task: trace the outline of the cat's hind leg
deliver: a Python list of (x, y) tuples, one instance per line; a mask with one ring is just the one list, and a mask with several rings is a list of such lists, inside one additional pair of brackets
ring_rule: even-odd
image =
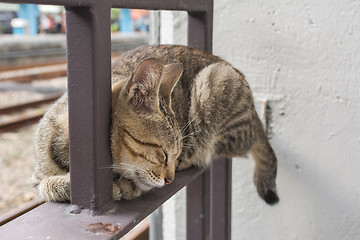
[(68, 173), (64, 175), (57, 175), (53, 176), (45, 177), (37, 184), (37, 189), (41, 198), (42, 199), (46, 201), (66, 202), (70, 201), (70, 174)]

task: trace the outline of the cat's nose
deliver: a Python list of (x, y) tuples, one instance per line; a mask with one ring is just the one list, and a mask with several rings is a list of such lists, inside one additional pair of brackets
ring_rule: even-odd
[(166, 177), (164, 178), (165, 184), (170, 184), (173, 180), (173, 178), (168, 176), (169, 177)]

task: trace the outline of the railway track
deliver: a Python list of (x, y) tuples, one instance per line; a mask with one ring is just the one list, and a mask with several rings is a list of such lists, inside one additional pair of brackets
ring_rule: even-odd
[(67, 68), (66, 63), (62, 63), (58, 64), (54, 64), (43, 66), (39, 66), (28, 68), (14, 70), (8, 71), (4, 71), (0, 72), (0, 82), (14, 81), (15, 82), (28, 83), (37, 80), (46, 80), (58, 77), (63, 77), (67, 75)]
[[(41, 111), (23, 115), (21, 115), (13, 119), (1, 122), (0, 123), (0, 133), (11, 131), (15, 130), (24, 126), (30, 124), (38, 122), (45, 112), (45, 110)], [(34, 108), (46, 104), (50, 104), (57, 100), (57, 99), (63, 95), (63, 92), (60, 93), (50, 94), (39, 100), (31, 101), (26, 102), (22, 104), (18, 104), (6, 107), (0, 108), (0, 116), (6, 114), (10, 114), (25, 110), (30, 108)]]
[[(67, 68), (66, 63), (61, 63), (57, 62), (52, 64), (48, 63), (43, 65), (39, 65), (31, 67), (27, 67), (20, 69), (0, 70), (0, 95), (2, 88), (14, 88), (12, 84), (21, 84), (17, 86), (29, 84), (34, 81), (44, 81), (60, 77), (67, 77)], [(6, 132), (15, 130), (27, 125), (36, 123), (44, 114), (45, 110), (41, 112), (36, 111), (31, 113), (21, 114), (20, 112), (46, 104), (50, 104), (60, 97), (65, 92), (57, 92), (59, 93), (48, 94), (42, 99), (34, 101), (28, 101), (24, 103), (0, 108), (0, 134)], [(17, 117), (7, 120), (1, 121), (1, 115), (17, 114)], [(117, 54), (113, 54), (112, 59), (117, 58), (122, 52), (118, 52)]]
[[(37, 80), (46, 80), (59, 77), (63, 77), (67, 76), (67, 67), (66, 63), (58, 63), (56, 64), (48, 64), (40, 66), (30, 67), (19, 69), (4, 71), (0, 71), (0, 82), (5, 82), (12, 81), (22, 83), (28, 83)], [(112, 59), (117, 58), (121, 54), (112, 55)]]
[[(60, 77), (65, 77), (67, 74), (67, 70), (66, 63), (50, 63), (45, 64), (32, 67), (26, 67), (22, 69), (8, 70), (4, 70), (0, 71), (0, 90), (15, 93), (18, 91), (34, 91), (35, 88), (29, 84), (34, 81), (45, 80), (49, 80)], [(48, 105), (57, 100), (64, 92), (58, 92), (45, 94), (41, 99), (35, 100), (29, 100), (23, 103), (2, 107), (0, 109), (0, 134), (6, 132), (13, 131), (27, 125), (37, 123), (44, 114), (46, 109), (39, 110), (39, 106)], [(39, 87), (46, 92), (52, 87)], [(31, 109), (37, 109), (32, 112)], [(56, 89), (51, 91), (57, 91)]]

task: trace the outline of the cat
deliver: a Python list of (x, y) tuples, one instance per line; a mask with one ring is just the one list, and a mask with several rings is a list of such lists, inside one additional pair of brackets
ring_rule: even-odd
[[(180, 171), (192, 166), (207, 167), (212, 159), (222, 157), (230, 158), (244, 156), (250, 151), (255, 160), (254, 182), (259, 196), (267, 203), (271, 205), (279, 201), (276, 188), (277, 159), (257, 114), (255, 109), (251, 91), (242, 73), (220, 58), (216, 56), (197, 49), (179, 45), (153, 45), (139, 47), (122, 54), (112, 67), (112, 120), (110, 133), (113, 164), (113, 199), (133, 199), (154, 188), (161, 187), (172, 182), (175, 176), (175, 170)], [(68, 106), (66, 93), (48, 111), (41, 120), (35, 134), (35, 144), (36, 162), (33, 177), (34, 183), (41, 198), (50, 201), (70, 201)]]

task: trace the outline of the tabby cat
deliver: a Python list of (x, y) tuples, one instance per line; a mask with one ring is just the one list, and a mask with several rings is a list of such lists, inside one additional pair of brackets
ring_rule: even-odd
[[(113, 199), (133, 199), (154, 188), (163, 186), (172, 182), (175, 176), (175, 170), (182, 170), (192, 166), (205, 167), (209, 165), (212, 159), (220, 157), (229, 158), (243, 156), (251, 152), (256, 162), (254, 181), (260, 196), (269, 204), (277, 203), (276, 182), (277, 161), (255, 109), (250, 89), (242, 74), (228, 63), (216, 56), (196, 49), (178, 45), (156, 45), (140, 47), (125, 53), (113, 64), (112, 85), (112, 104), (111, 149), (113, 161)], [(47, 201), (68, 201), (70, 197), (68, 113), (68, 102), (66, 93), (48, 111), (40, 122), (35, 135), (36, 166), (33, 179), (40, 196)]]

